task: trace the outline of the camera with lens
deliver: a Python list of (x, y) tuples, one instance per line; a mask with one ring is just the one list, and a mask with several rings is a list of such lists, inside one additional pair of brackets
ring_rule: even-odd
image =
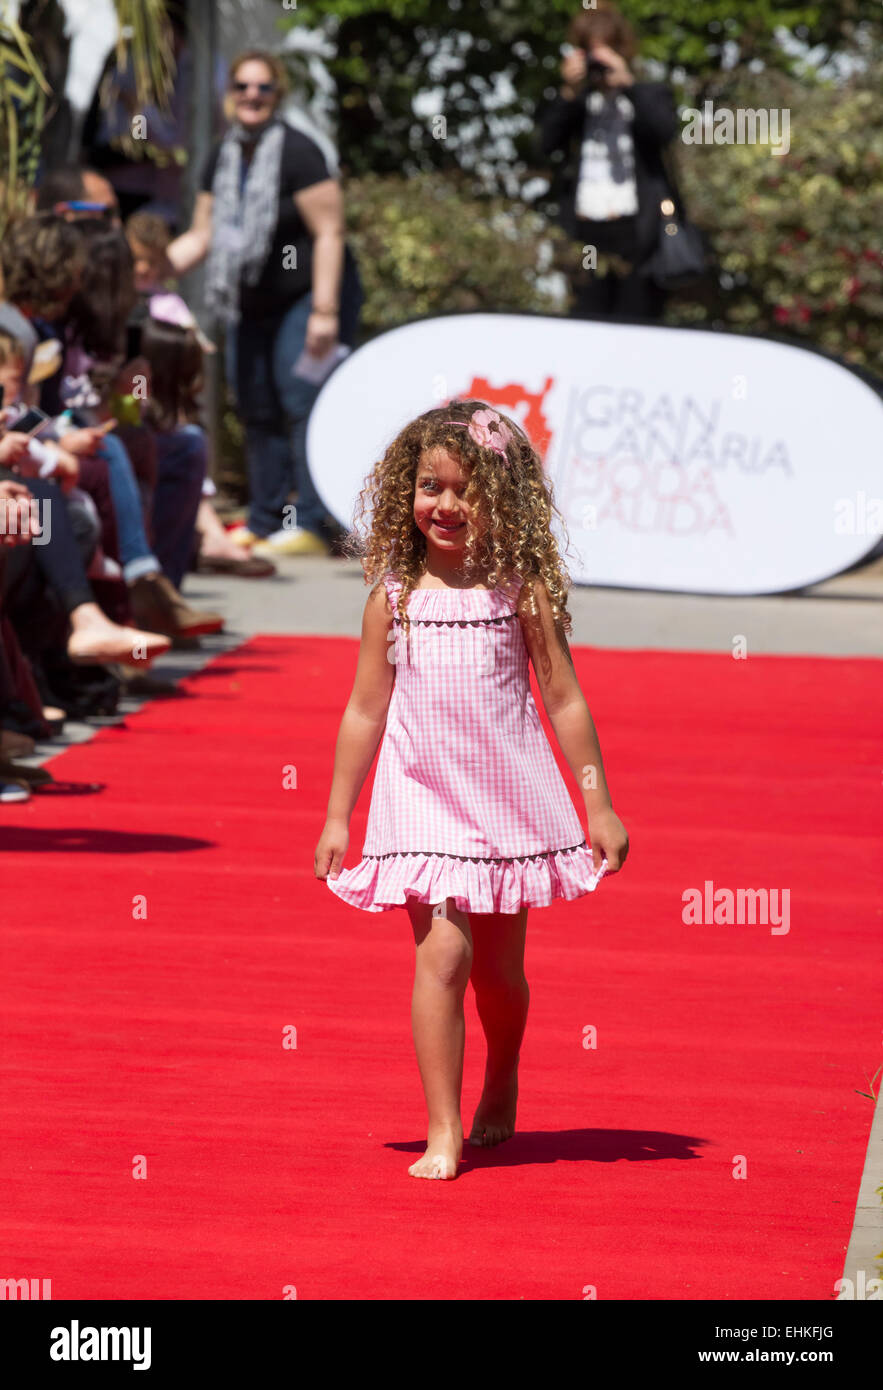
[(610, 71), (610, 67), (596, 58), (591, 57), (587, 52), (586, 57), (585, 82), (590, 90), (596, 90), (602, 88), (605, 84), (607, 75)]

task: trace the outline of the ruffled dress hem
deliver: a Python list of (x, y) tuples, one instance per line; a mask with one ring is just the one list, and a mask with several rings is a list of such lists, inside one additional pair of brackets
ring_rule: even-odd
[(472, 859), (446, 854), (400, 853), (364, 857), (358, 865), (342, 871), (336, 879), (325, 879), (330, 890), (348, 904), (374, 913), (406, 905), (407, 897), (435, 905), (451, 897), (460, 911), (478, 913), (517, 913), (524, 907), (544, 907), (556, 899), (572, 900), (594, 891), (607, 869), (606, 857), (596, 872), (591, 850), (585, 842), (576, 847), (511, 859)]

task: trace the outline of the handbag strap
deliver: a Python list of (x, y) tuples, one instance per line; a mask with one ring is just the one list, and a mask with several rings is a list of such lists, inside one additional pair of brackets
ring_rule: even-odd
[[(660, 160), (668, 189), (665, 199), (660, 200), (660, 211), (664, 217), (666, 216), (679, 222), (685, 222), (683, 200), (675, 170), (673, 158), (665, 147), (659, 149)], [(666, 214), (662, 206), (666, 199), (670, 200), (674, 205), (672, 214)]]

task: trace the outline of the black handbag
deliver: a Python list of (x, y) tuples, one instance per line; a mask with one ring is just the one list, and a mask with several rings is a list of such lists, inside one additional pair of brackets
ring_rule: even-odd
[(660, 151), (661, 173), (663, 180), (659, 205), (660, 218), (657, 247), (650, 257), (645, 269), (660, 289), (673, 291), (690, 286), (702, 278), (708, 267), (708, 259), (701, 233), (683, 214), (683, 200), (680, 193), (675, 164), (668, 151)]
[(708, 264), (701, 234), (695, 226), (678, 215), (674, 199), (668, 195), (660, 201), (660, 225), (658, 242), (646, 265), (646, 273), (659, 288), (668, 291), (676, 290), (692, 285), (704, 275)]

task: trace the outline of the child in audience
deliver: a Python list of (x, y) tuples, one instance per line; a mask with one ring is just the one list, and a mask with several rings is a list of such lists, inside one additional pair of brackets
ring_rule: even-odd
[(166, 265), (165, 250), (171, 240), (171, 234), (165, 220), (156, 213), (140, 212), (132, 215), (126, 220), (125, 233), (134, 261), (135, 288), (140, 295), (151, 295), (163, 287), (163, 271)]
[[(117, 430), (100, 444), (109, 472), (118, 521), (123, 574), (129, 587), (128, 600), (138, 625), (177, 638), (189, 639), (217, 632), (224, 627), (221, 613), (192, 608), (179, 592), (188, 565), (178, 563), (178, 554), (193, 545), (195, 510), (198, 504), (198, 492), (205, 472), (204, 452), (190, 440), (176, 450), (173, 466), (168, 465), (157, 437), (144, 421), (133, 427)], [(149, 381), (150, 367), (140, 352), (129, 320), (137, 301), (133, 258), (123, 231), (84, 222), (79, 230), (89, 252), (77, 294), (65, 322), (69, 363), (77, 350), (82, 354), (86, 379), (98, 389), (98, 402), (84, 413), (98, 424), (110, 416), (109, 399), (116, 392), (127, 390), (120, 383), (141, 373)], [(149, 499), (161, 492), (163, 509), (160, 515), (153, 500), (148, 502), (145, 519), (132, 464), (144, 456), (146, 475), (139, 478)], [(194, 487), (197, 494), (197, 504), (190, 504)]]
[[(140, 299), (130, 317), (130, 326), (142, 331), (148, 319), (191, 330), (202, 353), (214, 353), (216, 348), (201, 331), (188, 307), (179, 295), (164, 290), (164, 272), (167, 268), (165, 252), (172, 238), (167, 224), (157, 213), (135, 213), (127, 220), (125, 231), (134, 262), (135, 286)], [(199, 554), (201, 567), (210, 571), (249, 577), (265, 577), (276, 573), (276, 566), (265, 557), (243, 556), (242, 549), (229, 539), (211, 502), (216, 490), (208, 476), (204, 479), (195, 524), (200, 537)], [(194, 405), (187, 419), (181, 422), (182, 426), (197, 422)], [(161, 350), (161, 339), (156, 339), (156, 350)], [(170, 344), (177, 351), (178, 343)]]

